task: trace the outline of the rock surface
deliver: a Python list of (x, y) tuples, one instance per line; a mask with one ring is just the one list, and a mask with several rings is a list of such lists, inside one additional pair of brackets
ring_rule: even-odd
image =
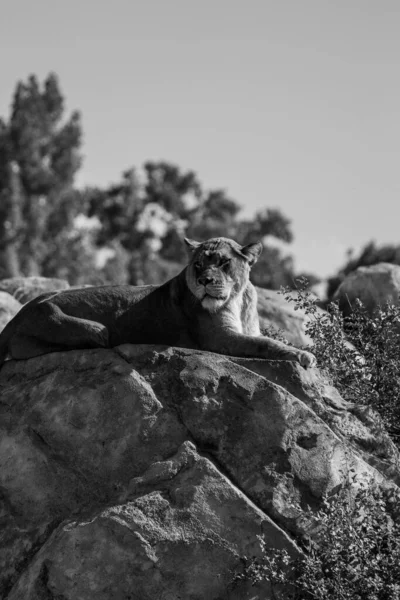
[(388, 263), (379, 263), (374, 265), (366, 267), (360, 267), (348, 275), (341, 284), (335, 293), (334, 300), (338, 300), (341, 309), (345, 315), (350, 314), (356, 298), (360, 299), (371, 316), (379, 305), (383, 306), (385, 303), (398, 304), (400, 292), (400, 266)]
[(288, 303), (285, 299), (283, 295), (274, 290), (269, 290), (257, 287), (258, 301), (258, 310), (261, 330), (267, 330), (271, 327), (282, 331), (285, 337), (289, 343), (297, 347), (309, 345), (312, 343), (311, 338), (305, 334), (305, 326), (309, 319), (305, 312), (301, 310), (295, 311), (292, 304)]
[(10, 294), (22, 304), (24, 304), (43, 293), (55, 290), (61, 290), (69, 288), (68, 282), (62, 279), (41, 277), (37, 276), (33, 277), (17, 277), (0, 280), (0, 290)]
[(122, 502), (100, 509), (88, 511), (83, 519), (71, 520), (56, 529), (38, 553), (11, 593), (9, 598), (24, 600), (39, 592), (39, 598), (95, 598), (101, 600), (112, 598), (164, 599), (209, 598), (251, 598), (245, 586), (234, 588), (224, 596), (224, 589), (229, 590), (234, 572), (238, 565), (238, 554), (257, 555), (256, 535), (262, 533), (278, 547), (286, 548), (293, 556), (297, 551), (292, 541), (259, 510), (206, 458), (199, 457), (192, 442), (185, 442), (169, 460), (154, 463), (142, 476), (132, 479)]
[(20, 309), (22, 305), (19, 301), (15, 299), (12, 295), (4, 291), (0, 291), (0, 332), (11, 319)]
[(267, 546), (287, 549), (293, 556), (299, 553), (293, 535), (309, 530), (310, 516), (306, 508), (317, 509), (323, 494), (341, 484), (352, 467), (360, 479), (371, 478), (383, 485), (393, 485), (398, 478), (396, 450), (387, 438), (371, 428), (372, 416), (346, 404), (315, 372), (306, 372), (293, 363), (230, 358), (211, 353), (163, 347), (125, 345), (111, 350), (90, 350), (51, 354), (27, 361), (8, 361), (0, 371), (0, 516), (0, 597), (9, 600), (88, 600), (95, 599), (168, 600), (266, 600), (272, 597), (268, 588), (248, 588), (246, 583), (232, 585), (233, 576), (242, 570), (242, 557), (259, 553), (256, 535), (264, 532)]

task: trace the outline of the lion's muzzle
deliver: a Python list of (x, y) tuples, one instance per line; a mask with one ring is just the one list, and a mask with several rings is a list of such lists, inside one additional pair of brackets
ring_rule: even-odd
[(215, 283), (215, 279), (213, 277), (209, 276), (202, 276), (198, 278), (197, 281), (199, 285), (204, 285), (202, 286), (207, 287), (207, 285), (211, 284), (211, 285)]

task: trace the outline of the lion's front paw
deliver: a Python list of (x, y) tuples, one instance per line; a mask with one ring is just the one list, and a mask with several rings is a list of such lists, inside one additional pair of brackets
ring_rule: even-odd
[(91, 325), (91, 334), (94, 342), (96, 346), (108, 348), (109, 344), (109, 334), (108, 329), (104, 325), (95, 323)]
[(306, 369), (309, 368), (314, 367), (316, 364), (316, 358), (312, 353), (305, 351), (300, 351), (298, 357), (299, 362), (302, 367)]

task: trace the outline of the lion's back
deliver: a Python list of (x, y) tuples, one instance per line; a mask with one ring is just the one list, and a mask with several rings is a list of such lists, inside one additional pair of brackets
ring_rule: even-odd
[(121, 285), (117, 286), (103, 286), (76, 288), (53, 292), (47, 292), (28, 302), (14, 318), (18, 321), (32, 320), (49, 305), (56, 306), (66, 315), (100, 322), (108, 326), (113, 321), (120, 315), (125, 313), (137, 304), (146, 303), (146, 298), (159, 286), (134, 286)]

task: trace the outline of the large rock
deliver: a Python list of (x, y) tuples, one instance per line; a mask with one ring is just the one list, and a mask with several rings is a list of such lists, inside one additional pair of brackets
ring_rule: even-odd
[(0, 331), (2, 331), (5, 326), (21, 308), (21, 303), (17, 300), (10, 294), (4, 291), (0, 291)]
[[(261, 331), (266, 330), (268, 336), (268, 332), (272, 326), (272, 331), (277, 330), (281, 330), (285, 339), (291, 344), (297, 347), (306, 346), (312, 344), (312, 339), (305, 333), (305, 326), (309, 320), (309, 316), (302, 310), (294, 310), (294, 305), (286, 300), (283, 295), (276, 291), (257, 287), (258, 301), (258, 309)], [(321, 308), (317, 308), (317, 312), (321, 312)], [(292, 295), (297, 294), (294, 291)]]
[(400, 286), (400, 266), (388, 263), (379, 263), (374, 265), (365, 267), (360, 267), (348, 275), (341, 284), (335, 293), (334, 300), (338, 300), (341, 309), (345, 315), (350, 314), (356, 298), (360, 299), (370, 315), (372, 315), (378, 306), (382, 306), (386, 303), (395, 304), (399, 304)]
[(0, 290), (8, 293), (15, 297), (21, 304), (24, 304), (40, 295), (40, 294), (51, 291), (61, 290), (69, 288), (68, 282), (64, 280), (55, 278), (49, 278), (36, 276), (34, 277), (17, 277), (0, 280)]
[(260, 555), (256, 536), (262, 532), (274, 546), (287, 549), (293, 557), (298, 553), (294, 543), (255, 506), (206, 458), (199, 456), (193, 444), (187, 441), (181, 445), (176, 454), (166, 461), (156, 462), (140, 477), (132, 479), (124, 498), (119, 503), (87, 511), (84, 518), (71, 519), (56, 528), (11, 592), (9, 599), (58, 598), (108, 600), (112, 598), (152, 599), (159, 598), (181, 599), (231, 597), (236, 599), (255, 597), (246, 586), (232, 586), (233, 575), (238, 567), (238, 555)]
[(336, 488), (354, 470), (359, 480), (372, 479), (388, 487), (398, 480), (397, 453), (387, 436), (372, 429), (373, 415), (348, 405), (317, 373), (306, 372), (293, 363), (228, 358), (211, 353), (172, 348), (125, 345), (112, 350), (90, 350), (51, 354), (27, 361), (8, 361), (0, 371), (0, 478), (2, 527), (0, 531), (0, 596), (9, 600), (90, 600), (127, 599), (244, 600), (273, 598), (267, 586), (248, 589), (247, 584), (231, 585), (234, 574), (242, 571), (242, 557), (259, 553), (256, 535), (263, 532), (268, 546), (287, 549), (295, 557), (299, 552), (292, 535), (309, 531), (311, 520), (306, 508), (317, 509), (324, 493)]

